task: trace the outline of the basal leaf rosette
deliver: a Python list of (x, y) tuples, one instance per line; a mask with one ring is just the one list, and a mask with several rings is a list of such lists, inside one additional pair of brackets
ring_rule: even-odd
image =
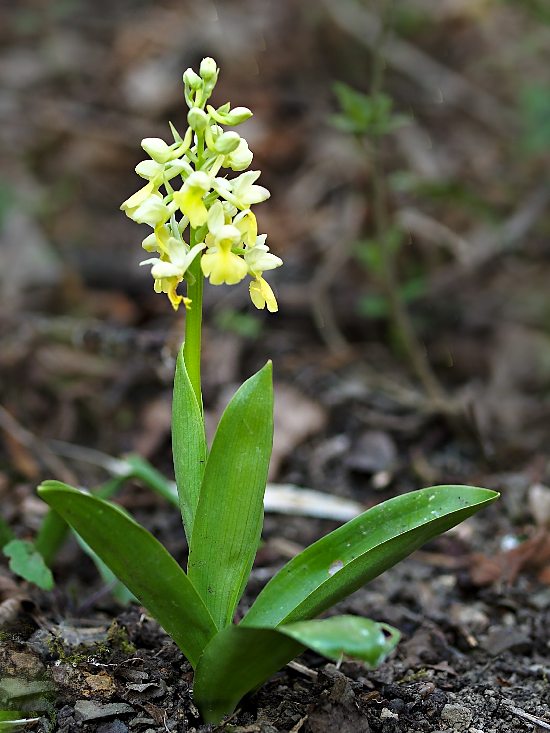
[[(140, 264), (151, 266), (155, 292), (165, 293), (176, 311), (182, 302), (188, 308), (192, 307), (191, 299), (179, 291), (180, 286), (185, 280), (188, 285), (198, 277), (207, 277), (212, 285), (236, 284), (248, 277), (250, 297), (256, 308), (277, 312), (278, 306), (273, 290), (263, 276), (265, 272), (279, 267), (283, 260), (269, 252), (265, 234), (258, 235), (257, 222), (251, 207), (270, 198), (269, 190), (256, 183), (261, 171), (249, 170), (253, 157), (246, 140), (236, 132), (223, 128), (237, 126), (253, 115), (247, 107), (231, 107), (229, 102), (217, 108), (207, 104), (216, 83), (219, 71), (213, 59), (204, 58), (197, 73), (188, 68), (183, 76), (185, 100), (189, 108), (187, 117), (188, 127), (183, 136), (170, 124), (173, 142), (168, 143), (159, 138), (146, 138), (140, 144), (149, 157), (136, 166), (136, 172), (147, 183), (122, 204), (121, 209), (135, 222), (149, 225), (154, 231), (141, 242), (144, 249), (154, 255)], [(199, 268), (192, 267), (198, 257), (201, 263)]]

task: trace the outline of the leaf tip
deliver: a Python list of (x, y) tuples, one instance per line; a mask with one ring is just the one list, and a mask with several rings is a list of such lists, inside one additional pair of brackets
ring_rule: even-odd
[(49, 493), (52, 489), (56, 488), (57, 481), (51, 480), (44, 480), (37, 488), (37, 492), (39, 496), (43, 497)]

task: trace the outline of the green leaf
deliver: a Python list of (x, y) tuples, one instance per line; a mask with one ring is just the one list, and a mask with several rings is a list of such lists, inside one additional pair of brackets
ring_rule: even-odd
[(333, 660), (340, 660), (344, 655), (363, 660), (371, 667), (377, 666), (395, 647), (399, 639), (399, 632), (390, 626), (354, 616), (338, 616), (329, 619), (301, 622), (275, 628), (255, 628), (239, 626), (228, 626), (217, 634), (208, 645), (199, 661), (194, 682), (194, 700), (206, 722), (218, 723), (224, 715), (231, 713), (244, 695), (264, 682), (307, 647)]
[[(21, 726), (23, 721), (27, 720), (25, 712), (12, 710), (0, 710), (0, 733), (13, 729), (14, 727)], [(35, 719), (29, 719), (32, 721)]]
[(271, 626), (313, 618), (398, 562), (432, 538), (446, 531), (497, 499), (500, 494), (490, 490), (465, 486), (439, 486), (413, 492), (393, 498), (370, 509), (313, 544), (286, 564), (264, 588), (243, 620), (243, 624), (249, 626)]
[(188, 573), (191, 580), (203, 598), (219, 628), (230, 623), (249, 576), (260, 539), (263, 520), (263, 501), (272, 446), (273, 416), (272, 365), (269, 361), (261, 370), (242, 385), (233, 397), (221, 418), (206, 465), (190, 546)]
[(51, 572), (45, 563), (43, 557), (36, 549), (32, 542), (15, 539), (13, 539), (3, 547), (3, 551), (4, 555), (10, 558), (9, 567), (15, 574), (36, 585), (43, 590), (52, 590), (54, 586), (54, 580)]
[(387, 317), (389, 312), (389, 305), (387, 297), (383, 295), (371, 294), (363, 296), (359, 301), (358, 308), (359, 314), (365, 317), (373, 319), (379, 319)]
[(146, 530), (113, 504), (84, 493), (57, 481), (48, 481), (39, 486), (38, 493), (52, 508), (60, 514), (122, 582), (151, 613), (178, 645), (193, 666), (197, 664), (200, 654), (217, 629), (205, 605), (184, 571), (160, 543)]
[(525, 150), (529, 153), (534, 155), (544, 153), (550, 149), (550, 86), (546, 85), (535, 84), (522, 87), (519, 100), (522, 126), (523, 130), (522, 143)]
[(391, 98), (382, 93), (371, 95), (360, 92), (341, 82), (336, 82), (333, 87), (335, 93), (342, 112), (331, 117), (332, 124), (342, 131), (358, 134), (369, 134), (375, 136), (385, 135), (403, 123), (403, 116), (394, 116), (392, 112), (393, 104)]
[(248, 692), (261, 684), (303, 651), (304, 645), (274, 629), (252, 628), (230, 625), (221, 630), (209, 643), (199, 661), (193, 684), (193, 698), (204, 720), (209, 723), (218, 723), (223, 716), (232, 712), (242, 697)]
[(111, 570), (82, 538), (75, 532), (73, 532), (74, 536), (82, 551), (90, 557), (103, 581), (108, 588), (111, 595), (117, 602), (124, 606), (132, 602), (137, 600), (133, 594), (128, 590), (124, 584), (120, 582), (116, 576)]
[(0, 550), (9, 542), (14, 538), (14, 536), (9, 526), (5, 520), (0, 516)]
[(361, 660), (373, 669), (380, 665), (387, 656), (396, 646), (400, 638), (400, 633), (394, 628), (386, 624), (376, 622), (370, 619), (349, 615), (343, 615), (321, 620), (303, 621), (277, 627), (277, 629), (320, 654), (335, 661), (340, 661), (344, 656)]
[(174, 383), (172, 414), (172, 437), (174, 468), (180, 501), (180, 506), (187, 538), (190, 543), (207, 455), (207, 450), (202, 412), (189, 378), (185, 364), (182, 347), (177, 359)]

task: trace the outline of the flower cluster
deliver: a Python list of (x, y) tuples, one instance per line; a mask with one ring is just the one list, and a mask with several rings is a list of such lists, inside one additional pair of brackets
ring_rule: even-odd
[[(265, 243), (267, 235), (258, 235), (256, 218), (250, 207), (267, 199), (271, 195), (267, 189), (256, 184), (261, 171), (247, 171), (253, 156), (245, 139), (233, 130), (225, 131), (224, 126), (236, 126), (250, 117), (252, 112), (244, 107), (230, 108), (229, 102), (216, 109), (207, 103), (217, 80), (219, 71), (213, 59), (207, 57), (201, 62), (199, 74), (188, 68), (183, 76), (185, 97), (189, 110), (187, 117), (188, 128), (182, 137), (170, 122), (174, 143), (168, 144), (160, 138), (145, 138), (140, 145), (150, 157), (136, 165), (136, 173), (148, 182), (122, 204), (121, 208), (133, 221), (150, 225), (154, 231), (141, 243), (146, 251), (158, 255), (143, 261), (141, 265), (151, 265), (155, 291), (165, 293), (176, 310), (182, 301), (188, 308), (192, 302), (177, 291), (182, 281), (193, 282), (192, 263), (200, 257), (200, 271), (214, 285), (235, 284), (250, 275), (250, 297), (255, 307), (276, 312), (277, 303), (271, 287), (263, 277), (264, 272), (280, 266), (283, 260), (270, 253)], [(231, 178), (220, 174), (223, 168), (239, 174)]]

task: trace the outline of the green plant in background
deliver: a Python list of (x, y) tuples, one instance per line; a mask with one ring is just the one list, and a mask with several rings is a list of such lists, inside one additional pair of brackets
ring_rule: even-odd
[(371, 92), (367, 94), (355, 90), (343, 83), (335, 83), (334, 89), (341, 111), (331, 117), (332, 124), (342, 131), (353, 135), (370, 165), (372, 197), (373, 238), (359, 240), (356, 246), (356, 256), (373, 277), (382, 292), (366, 294), (359, 301), (359, 313), (372, 318), (386, 317), (390, 324), (394, 341), (399, 350), (405, 355), (416, 376), (434, 402), (443, 406), (446, 402), (444, 392), (432, 370), (422, 345), (418, 338), (406, 305), (423, 293), (424, 279), (421, 274), (416, 274), (402, 283), (398, 275), (396, 261), (405, 239), (404, 232), (390, 220), (387, 198), (387, 189), (380, 149), (380, 140), (408, 122), (408, 117), (394, 112), (391, 98), (381, 91), (383, 75), (383, 62), (381, 48), (377, 48), (373, 60)]
[(331, 117), (332, 124), (342, 131), (362, 136), (381, 137), (389, 134), (403, 125), (409, 123), (409, 118), (405, 115), (393, 113), (393, 99), (381, 91), (375, 94), (365, 94), (353, 89), (345, 83), (337, 82), (333, 86), (341, 111)]
[[(15, 536), (6, 521), (0, 516), (0, 551), (9, 561), (9, 568), (15, 575), (44, 590), (52, 590), (54, 586), (54, 578), (50, 569), (58, 552), (69, 534), (70, 528), (57, 512), (49, 510), (43, 519), (34, 541), (20, 539)], [(128, 456), (125, 461), (112, 459), (114, 464), (118, 463), (124, 469), (118, 471), (118, 475), (96, 488), (94, 493), (99, 497), (108, 498), (114, 495), (124, 482), (131, 479), (139, 479), (156, 492), (173, 500), (167, 481), (158, 477), (156, 471), (144, 460), (136, 456)], [(111, 592), (116, 599), (123, 603), (127, 602), (128, 594), (124, 586), (114, 579), (107, 568), (90, 548), (81, 542), (82, 549), (91, 557), (104, 580), (111, 584)]]
[[(196, 671), (192, 694), (205, 721), (216, 722), (234, 709), (240, 699), (307, 647), (336, 661), (347, 655), (374, 667), (396, 646), (400, 632), (386, 624), (348, 615), (315, 620), (319, 615), (429, 540), (498, 498), (495, 492), (475, 487), (439, 486), (396, 497), (367, 511), (310, 546), (281, 569), (264, 588), (238, 625), (233, 622), (235, 611), (245, 589), (261, 537), (264, 494), (272, 445), (273, 421), (272, 367), (270, 361), (238, 389), (222, 416), (211, 446), (206, 443), (201, 390), (201, 330), (203, 281), (207, 276), (212, 284), (235, 284), (250, 276), (250, 295), (255, 307), (277, 311), (276, 299), (262, 273), (283, 263), (269, 252), (250, 207), (268, 198), (269, 191), (255, 184), (260, 172), (246, 170), (253, 159), (245, 140), (233, 131), (224, 131), (224, 125), (234, 126), (251, 116), (250, 110), (225, 104), (217, 109), (207, 104), (219, 74), (213, 59), (203, 59), (199, 75), (189, 68), (183, 76), (189, 127), (182, 137), (172, 125), (173, 143), (148, 138), (141, 143), (151, 157), (135, 168), (148, 183), (121, 206), (131, 218), (154, 228), (142, 245), (157, 256), (149, 259), (156, 292), (165, 292), (175, 309), (183, 302), (186, 308), (185, 340), (176, 364), (173, 401), (173, 454), (180, 509), (189, 546), (187, 572), (149, 532), (111, 502), (55, 481), (46, 481), (39, 489), (40, 496), (66, 521), (170, 634)], [(221, 174), (223, 168), (239, 175)], [(177, 290), (185, 282), (185, 295)]]
[(381, 0), (381, 29), (373, 50), (370, 75), (370, 88), (368, 94), (355, 90), (343, 83), (334, 84), (334, 89), (341, 111), (332, 117), (332, 123), (341, 130), (353, 135), (370, 165), (373, 237), (365, 242), (360, 242), (357, 248), (359, 257), (380, 284), (383, 295), (368, 296), (362, 300), (360, 308), (365, 315), (387, 315), (394, 343), (407, 359), (413, 372), (434, 404), (444, 411), (449, 411), (449, 404), (444, 391), (432, 369), (423, 345), (419, 339), (409, 314), (406, 304), (419, 295), (423, 280), (415, 275), (412, 280), (401, 284), (396, 262), (403, 235), (391, 220), (389, 211), (387, 185), (383, 162), (381, 140), (409, 121), (407, 117), (394, 112), (392, 99), (383, 90), (385, 63), (383, 52), (385, 40), (395, 21), (397, 10), (392, 0)]
[(523, 132), (522, 137), (522, 146), (527, 153), (534, 156), (548, 152), (550, 148), (550, 87), (541, 85), (529, 85), (522, 88), (520, 93), (519, 102)]

